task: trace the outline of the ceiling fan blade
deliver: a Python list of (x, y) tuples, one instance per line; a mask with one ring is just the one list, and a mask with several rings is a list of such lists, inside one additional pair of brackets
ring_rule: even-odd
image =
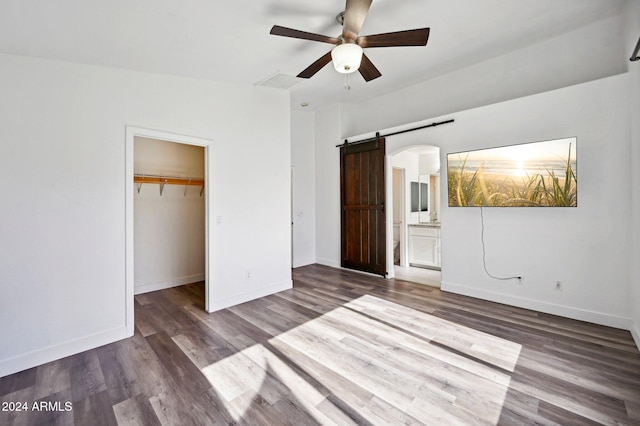
[(377, 78), (382, 75), (379, 70), (375, 67), (368, 57), (364, 54), (363, 54), (361, 63), (358, 71), (359, 71), (363, 78), (368, 82)]
[(429, 37), (430, 29), (426, 28), (418, 29), (410, 30), (372, 35), (358, 37), (356, 43), (363, 48), (380, 47), (407, 46), (426, 46)]
[(365, 20), (372, 2), (372, 0), (347, 0), (344, 17), (343, 30), (342, 37), (348, 41), (354, 41), (356, 40)]
[(331, 52), (330, 50), (329, 52), (320, 58), (296, 76), (300, 78), (304, 78), (308, 79), (314, 75), (330, 62), (332, 61)]
[(332, 44), (338, 44), (339, 41), (338, 38), (321, 35), (302, 31), (274, 25), (269, 34), (275, 35), (293, 38), (322, 42)]

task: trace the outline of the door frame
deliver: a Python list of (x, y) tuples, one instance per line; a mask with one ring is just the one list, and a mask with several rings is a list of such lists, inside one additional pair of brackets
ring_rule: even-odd
[[(399, 196), (401, 209), (400, 208), (401, 221), (399, 231), (400, 266), (404, 267), (408, 265), (407, 258), (407, 229), (406, 225), (407, 221), (406, 216), (406, 183), (405, 179), (406, 173), (406, 169), (399, 167), (392, 167), (393, 170), (396, 170), (400, 173), (400, 192)], [(392, 221), (396, 213), (393, 209), (396, 203), (393, 203), (391, 212), (390, 212)], [(392, 183), (392, 197), (397, 196), (393, 190), (393, 181)], [(393, 256), (390, 261), (395, 266)], [(392, 178), (393, 176), (393, 171), (392, 172)]]
[[(446, 162), (442, 162), (442, 150), (441, 145), (431, 142), (416, 143), (398, 146), (391, 141), (387, 146), (387, 150), (385, 156), (385, 189), (387, 199), (392, 199), (393, 195), (393, 167), (392, 162), (393, 156), (410, 149), (418, 147), (433, 147), (438, 148), (439, 152), (441, 169)], [(386, 209), (386, 231), (387, 247), (393, 247), (393, 208)], [(405, 263), (404, 267), (409, 267), (408, 238), (407, 207), (404, 203), (405, 215), (405, 222), (402, 228), (405, 229)], [(393, 257), (393, 253), (387, 250), (387, 267), (388, 273), (387, 278), (395, 278)], [(444, 214), (441, 203), (440, 208), (439, 220), (442, 224)], [(440, 193), (442, 197), (442, 185), (446, 183), (446, 179), (440, 178)], [(441, 234), (441, 244), (442, 242), (442, 232)], [(441, 273), (443, 269), (441, 266)]]
[(385, 211), (386, 217), (386, 265), (387, 273), (386, 278), (389, 279), (395, 278), (395, 268), (393, 256), (393, 174), (392, 155), (386, 150), (384, 158), (385, 168), (384, 172), (385, 176), (385, 197), (387, 201), (387, 207)]
[(209, 214), (212, 210), (211, 203), (214, 198), (212, 188), (210, 184), (209, 166), (213, 155), (213, 141), (206, 139), (157, 130), (148, 129), (126, 125), (125, 158), (125, 280), (125, 324), (127, 335), (133, 336), (135, 327), (134, 306), (134, 209), (134, 141), (136, 136), (189, 145), (204, 147), (204, 161), (205, 183), (204, 191), (205, 203), (205, 309), (210, 312), (210, 294), (211, 284), (210, 279), (212, 275), (210, 270), (209, 253), (210, 247), (213, 247), (213, 236), (210, 232)]

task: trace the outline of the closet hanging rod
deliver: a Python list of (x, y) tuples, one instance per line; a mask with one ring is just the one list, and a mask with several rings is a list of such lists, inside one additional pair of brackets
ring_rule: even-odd
[(204, 179), (198, 178), (187, 178), (164, 176), (159, 176), (139, 175), (135, 174), (134, 177), (134, 183), (162, 184), (186, 185), (199, 186), (203, 186), (205, 183)]

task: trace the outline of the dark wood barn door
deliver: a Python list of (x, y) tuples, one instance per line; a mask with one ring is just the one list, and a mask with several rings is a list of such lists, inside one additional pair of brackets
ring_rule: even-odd
[(386, 248), (384, 164), (385, 144), (383, 138), (376, 141), (341, 147), (341, 204), (342, 208), (341, 229), (341, 267), (349, 268), (382, 275), (386, 275)]

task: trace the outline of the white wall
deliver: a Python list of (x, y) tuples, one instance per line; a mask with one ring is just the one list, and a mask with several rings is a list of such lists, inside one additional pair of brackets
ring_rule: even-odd
[[(394, 168), (392, 172), (393, 180), (393, 186), (392, 190), (393, 194), (393, 202), (392, 206), (393, 210), (393, 224), (397, 225), (406, 221), (403, 216), (404, 207), (403, 209), (403, 203), (405, 196), (403, 193), (404, 184), (403, 177), (403, 171), (399, 168)], [(394, 239), (397, 239), (399, 237), (394, 234)]]
[(217, 309), (291, 287), (290, 164), (290, 118), (288, 93), (264, 88), (233, 86), (180, 78), (6, 55), (0, 55), (0, 189), (4, 197), (0, 225), (0, 323), (7, 325), (0, 330), (0, 376), (125, 337), (125, 187), (134, 183), (125, 182), (125, 125), (130, 125), (211, 139), (213, 155), (208, 165), (212, 206), (208, 218), (214, 238), (209, 254), (211, 273), (210, 307)]
[[(495, 275), (506, 276), (520, 275), (524, 277), (524, 284), (492, 280), (483, 272), (480, 236), (480, 211), (476, 208), (448, 208), (442, 195), (442, 262), (443, 278), (442, 289), (616, 327), (628, 328), (630, 315), (629, 296), (629, 255), (630, 195), (628, 96), (629, 76), (623, 75), (459, 113), (454, 124), (442, 128), (437, 137), (443, 148), (443, 163), (446, 153), (515, 143), (545, 140), (568, 136), (577, 136), (578, 162), (578, 208), (516, 209), (484, 209), (487, 268)], [(563, 291), (553, 289), (557, 280), (563, 281)], [(501, 125), (485, 125), (498, 118)], [(442, 181), (441, 189), (446, 195), (446, 182)]]
[(340, 223), (341, 219), (340, 198), (340, 150), (334, 145), (341, 144), (340, 107), (336, 105), (316, 111), (315, 140), (316, 199), (316, 263), (340, 268)]
[(155, 175), (204, 179), (205, 175), (204, 147), (166, 141), (143, 137), (135, 136), (134, 141), (134, 173), (138, 174)]
[[(453, 114), (455, 123), (387, 139), (389, 150), (396, 150), (421, 140), (441, 147), (441, 163), (446, 164), (446, 153), (517, 143), (532, 142), (566, 136), (578, 136), (578, 209), (484, 209), (488, 269), (495, 275), (503, 276), (524, 275), (524, 284), (492, 280), (483, 271), (480, 235), (480, 211), (476, 208), (447, 208), (446, 174), (441, 180), (442, 260), (442, 286), (444, 290), (617, 327), (628, 328), (630, 316), (628, 274), (630, 240), (628, 232), (630, 221), (630, 170), (627, 158), (629, 150), (629, 118), (627, 108), (629, 75), (618, 76)], [(563, 292), (554, 290), (556, 280), (563, 280)]]
[[(391, 157), (391, 163), (393, 167), (399, 168), (405, 170), (405, 181), (404, 185), (405, 191), (404, 197), (405, 203), (405, 218), (403, 219), (404, 227), (408, 224), (414, 224), (419, 222), (419, 212), (411, 212), (411, 182), (418, 182), (419, 176), (419, 156), (413, 153), (405, 151), (396, 154)], [(389, 148), (387, 144), (387, 152), (389, 152)]]
[[(633, 324), (632, 332), (639, 349), (640, 347), (640, 262), (635, 261), (640, 258), (640, 122), (638, 118), (640, 114), (640, 61), (634, 62), (628, 61), (630, 76), (630, 106), (631, 140), (631, 175), (632, 189), (631, 193), (632, 203), (632, 234), (633, 246), (631, 267), (631, 286), (632, 296), (631, 300)], [(635, 0), (628, 0), (626, 4), (628, 9), (625, 15), (627, 17), (625, 37), (626, 41), (626, 52), (629, 58), (640, 36), (640, 2)]]
[[(409, 266), (408, 255), (409, 251), (408, 238), (408, 225), (418, 223), (420, 218), (418, 212), (411, 212), (411, 182), (418, 182), (419, 176), (419, 155), (412, 152), (404, 151), (391, 156), (391, 164), (393, 168), (404, 169), (404, 184), (400, 187), (404, 189), (404, 194), (400, 197), (404, 203), (404, 208), (399, 211), (404, 212), (398, 232), (398, 236), (400, 255), (400, 266)], [(389, 268), (389, 278), (395, 277), (395, 272), (393, 268)], [(388, 258), (387, 263), (391, 264), (393, 260), (389, 255), (389, 250), (387, 250)], [(387, 245), (393, 246), (392, 241), (387, 237)], [(394, 204), (393, 216), (396, 217), (396, 209)], [(394, 229), (393, 240), (397, 238)], [(389, 151), (388, 144), (386, 146), (387, 154)], [(395, 197), (395, 188), (393, 188), (393, 193)], [(389, 227), (387, 223), (387, 232)]]
[[(630, 302), (631, 199), (629, 92), (632, 76), (625, 74), (629, 55), (624, 38), (622, 16), (606, 19), (565, 35), (535, 45), (370, 101), (342, 107), (340, 117), (322, 113), (323, 126), (335, 126), (316, 136), (316, 152), (329, 153), (330, 147), (344, 137), (370, 136), (376, 131), (385, 132), (455, 117), (454, 123), (387, 139), (387, 153), (395, 152), (406, 146), (425, 144), (440, 147), (442, 165), (447, 152), (571, 136), (578, 136), (579, 207), (575, 209), (492, 209), (486, 212), (488, 263), (495, 273), (524, 275), (526, 281), (521, 285), (491, 281), (482, 269), (479, 233), (480, 219), (478, 209), (446, 209), (446, 179), (441, 179), (443, 266), (443, 289), (622, 328), (629, 328), (632, 308)], [(336, 214), (336, 225), (327, 221), (317, 226), (318, 246), (336, 246), (339, 241), (339, 218)], [(337, 197), (340, 188), (332, 181), (318, 181), (319, 202)], [(326, 155), (318, 157), (316, 166), (338, 176), (337, 161)], [(556, 279), (564, 282), (563, 292), (554, 291)]]
[(316, 197), (315, 186), (315, 164), (314, 155), (315, 151), (314, 136), (315, 114), (311, 112), (305, 112), (293, 111), (291, 115), (291, 151), (293, 190), (292, 196), (293, 230), (293, 268), (315, 263), (316, 254), (315, 247), (316, 243), (315, 232)]
[[(177, 185), (165, 185), (161, 194), (159, 184), (144, 184), (134, 192), (134, 270), (135, 292), (137, 294), (205, 280), (205, 197), (200, 195), (201, 187), (191, 186), (186, 187)], [(204, 147), (195, 146), (145, 138), (136, 137), (134, 145), (134, 174), (204, 179)]]
[(419, 155), (419, 171), (420, 175), (428, 175), (437, 174), (440, 169), (440, 156), (438, 151), (432, 153), (422, 154)]
[(625, 72), (629, 53), (623, 50), (622, 16), (605, 19), (564, 35), (553, 38), (514, 52), (479, 63), (470, 63), (467, 68), (458, 70), (373, 100), (345, 107), (341, 137), (347, 137), (390, 128), (480, 106), (534, 94)]
[[(446, 153), (478, 148), (544, 140), (567, 136), (578, 136), (578, 151), (579, 207), (575, 209), (485, 209), (487, 260), (490, 270), (495, 274), (521, 275), (526, 278), (523, 285), (493, 281), (485, 275), (482, 266), (479, 209), (446, 208), (446, 179), (441, 179), (443, 266), (443, 289), (460, 293), (623, 328), (628, 328), (631, 308), (629, 304), (630, 194), (628, 87), (629, 75), (622, 75), (454, 114), (455, 123), (386, 139), (388, 153), (421, 143), (441, 147), (441, 164), (446, 164)], [(327, 240), (336, 233), (334, 229), (321, 227), (317, 235)], [(564, 291), (554, 290), (556, 279), (564, 282)], [(400, 105), (388, 105), (390, 110), (400, 109)]]
[[(440, 216), (437, 212), (439, 209), (439, 200), (436, 200), (437, 195), (439, 195), (439, 189), (435, 187), (435, 176), (439, 176), (440, 168), (440, 158), (439, 149), (435, 152), (423, 154), (419, 155), (419, 167), (421, 176), (429, 176), (429, 212), (421, 214), (420, 219), (421, 222), (435, 220)], [(431, 177), (434, 177), (433, 181)]]

